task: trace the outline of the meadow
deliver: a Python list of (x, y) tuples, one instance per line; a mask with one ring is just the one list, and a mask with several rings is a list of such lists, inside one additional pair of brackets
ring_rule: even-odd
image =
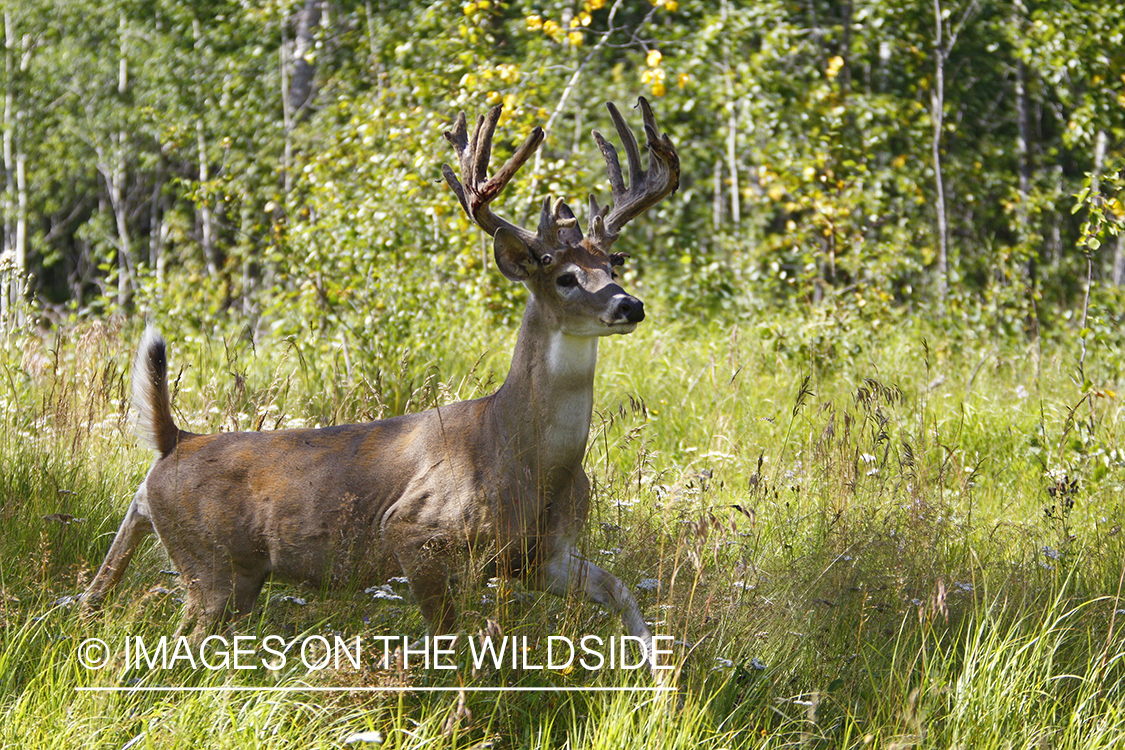
[[(1120, 747), (1125, 741), (1124, 695), (1125, 437), (1120, 397), (1125, 349), (1076, 335), (1062, 318), (1053, 336), (989, 336), (988, 325), (934, 328), (904, 312), (893, 322), (836, 305), (687, 319), (642, 285), (650, 315), (634, 335), (603, 340), (586, 465), (595, 489), (584, 552), (633, 588), (654, 631), (674, 637), (676, 691), (656, 694), (644, 670), (533, 669), (521, 665), (440, 671), (372, 658), (314, 670), (291, 658), (283, 669), (150, 668), (124, 659), (119, 643), (172, 635), (183, 591), (155, 537), (146, 542), (100, 614), (85, 617), (72, 602), (92, 576), (152, 458), (129, 431), (127, 372), (144, 323), (135, 317), (67, 324), (47, 333), (13, 327), (2, 337), (0, 397), (0, 746), (118, 748), (447, 748)], [(167, 319), (176, 418), (189, 430), (273, 429), (368, 420), (488, 394), (503, 380), (516, 328), (471, 312), (419, 351), (376, 351), (357, 339), (312, 362), (291, 339), (219, 324), (204, 333)], [(321, 592), (272, 583), (233, 633), (262, 638), (424, 636), (425, 624), (400, 581), (376, 589)], [(532, 593), (509, 581), (463, 581), (459, 588), (464, 631), (519, 636), (537, 655), (551, 636), (621, 635), (619, 619), (592, 604)], [(80, 645), (91, 637), (112, 645), (112, 659), (98, 670), (82, 665)], [(506, 691), (430, 692), (421, 689), (465, 687)], [(91, 687), (134, 688), (131, 692), (88, 692)]]

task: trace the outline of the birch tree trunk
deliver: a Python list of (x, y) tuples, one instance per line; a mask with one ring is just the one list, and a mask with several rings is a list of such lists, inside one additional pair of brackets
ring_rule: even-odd
[(5, 84), (3, 118), (3, 144), (4, 188), (0, 205), (3, 221), (3, 234), (0, 243), (0, 326), (8, 320), (10, 294), (6, 269), (8, 258), (14, 257), (13, 243), (14, 239), (14, 207), (12, 198), (15, 193), (15, 175), (13, 149), (14, 133), (14, 54), (13, 50), (14, 38), (13, 20), (10, 10), (4, 11), (5, 72)]
[(288, 51), (289, 43), (288, 39), (287, 24), (283, 21), (281, 25), (282, 43), (278, 49), (284, 141), (281, 169), (283, 194), (286, 199), (290, 195), (292, 187), (291, 167), (292, 163), (292, 128), (293, 120), (290, 99), (289, 61)]
[[(3, 154), (5, 174), (4, 199), (0, 209), (3, 213), (3, 242), (0, 246), (0, 258), (6, 258), (10, 275), (7, 285), (2, 283), (4, 276), (0, 273), (0, 321), (10, 321), (20, 324), (22, 319), (13, 319), (13, 310), (20, 316), (18, 303), (26, 295), (27, 265), (27, 204), (26, 155), (16, 131), (24, 116), (21, 105), (17, 103), (16, 79), (26, 72), (30, 63), (31, 49), (25, 38), (18, 65), (15, 58), (20, 45), (11, 12), (6, 10), (4, 14), (5, 70), (6, 76), (3, 129)], [(0, 269), (6, 261), (0, 260)]]
[[(201, 113), (206, 110), (207, 104), (204, 89), (204, 77), (201, 69), (196, 68), (197, 102), (197, 115), (195, 119), (198, 168), (198, 178), (200, 185), (200, 198), (198, 202), (198, 214), (201, 247), (208, 276), (215, 277), (219, 273), (219, 266), (215, 244), (214, 218), (206, 185), (210, 178), (206, 132), (206, 126)], [(204, 42), (199, 21), (194, 18), (193, 23), (194, 47), (197, 54), (197, 59), (202, 59)]]
[[(132, 265), (132, 244), (128, 222), (128, 208), (126, 204), (125, 183), (127, 176), (127, 147), (129, 136), (122, 113), (121, 127), (115, 135), (115, 155), (110, 182), (111, 200), (114, 212), (118, 236), (118, 277), (117, 304), (122, 307), (127, 303), (130, 290), (130, 277)], [(126, 21), (123, 15), (119, 19), (119, 62), (118, 91), (119, 101), (123, 103), (128, 89), (129, 76), (125, 35)]]
[(1030, 194), (1033, 171), (1031, 150), (1030, 103), (1027, 68), (1022, 60), (1018, 60), (1016, 82), (1017, 130), (1017, 155), (1019, 163), (1019, 205), (1017, 211), (1017, 235), (1021, 251), (1025, 256), (1025, 272), (1028, 284), (1034, 286), (1036, 282), (1036, 266), (1037, 252), (1031, 247), (1032, 233), (1030, 222)]
[[(733, 235), (737, 238), (739, 230), (741, 209), (738, 168), (737, 163), (737, 133), (738, 129), (737, 114), (738, 107), (735, 99), (729, 47), (724, 36), (723, 49), (725, 70), (725, 83), (728, 105), (730, 109), (727, 126), (727, 161), (730, 178), (730, 215)], [(722, 9), (722, 17), (725, 24), (727, 20), (729, 12), (727, 0), (723, 0)]]
[(1019, 190), (1021, 201), (1018, 217), (1021, 239), (1026, 241), (1030, 234), (1027, 224), (1029, 220), (1028, 211), (1032, 173), (1032, 167), (1030, 151), (1030, 102), (1027, 90), (1027, 70), (1022, 60), (1017, 62), (1016, 92), (1017, 120), (1018, 131), (1017, 142), (1017, 154), (1019, 162)]
[(931, 92), (931, 113), (932, 135), (931, 150), (934, 174), (935, 190), (936, 231), (938, 243), (938, 270), (937, 290), (941, 314), (944, 316), (948, 292), (949, 268), (948, 255), (948, 232), (941, 152), (941, 143), (944, 124), (944, 81), (946, 50), (943, 34), (943, 24), (941, 0), (934, 0), (934, 23), (935, 79)]
[(129, 299), (132, 262), (131, 254), (132, 243), (128, 221), (128, 208), (126, 204), (125, 182), (127, 178), (126, 147), (127, 134), (121, 130), (116, 137), (116, 157), (110, 181), (111, 197), (118, 237), (118, 272), (117, 305), (124, 306)]
[[(1091, 176), (1091, 195), (1097, 196), (1100, 191), (1100, 176), (1104, 168), (1106, 152), (1108, 147), (1108, 134), (1104, 129), (1100, 129), (1097, 134), (1095, 140), (1094, 167)], [(1114, 250), (1111, 262), (1109, 277), (1113, 284), (1118, 286), (1125, 285), (1125, 235), (1118, 235), (1113, 245)]]
[(322, 9), (320, 0), (306, 0), (304, 7), (298, 12), (297, 31), (292, 58), (292, 72), (290, 78), (288, 95), (289, 99), (289, 109), (292, 121), (300, 120), (305, 114), (315, 95), (314, 88), (316, 68), (314, 55), (316, 31), (321, 21)]
[(149, 267), (155, 271), (156, 288), (155, 294), (158, 299), (162, 297), (165, 285), (165, 270), (166, 256), (165, 252), (168, 236), (168, 225), (164, 219), (168, 211), (168, 197), (165, 192), (167, 165), (162, 149), (159, 153), (150, 207), (149, 246)]

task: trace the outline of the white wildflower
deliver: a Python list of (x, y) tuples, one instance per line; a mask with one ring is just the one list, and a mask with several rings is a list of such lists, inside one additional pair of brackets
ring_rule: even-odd
[(384, 734), (376, 729), (375, 731), (371, 731), (355, 733), (347, 737), (343, 742), (344, 744), (365, 743), (382, 744), (384, 741)]
[(391, 601), (400, 601), (404, 598), (395, 592), (389, 584), (384, 584), (380, 586), (376, 586), (365, 589), (364, 593), (372, 595), (376, 599)]

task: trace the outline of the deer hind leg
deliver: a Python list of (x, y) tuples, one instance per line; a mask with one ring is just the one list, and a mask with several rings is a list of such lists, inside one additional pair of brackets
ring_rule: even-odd
[(117, 532), (107, 555), (95, 577), (81, 597), (84, 605), (91, 609), (97, 608), (108, 593), (121, 579), (139, 543), (154, 530), (149, 516), (146, 484), (142, 484), (135, 495)]
[(573, 545), (567, 542), (556, 547), (546, 564), (539, 567), (525, 582), (532, 589), (544, 591), (560, 596), (567, 596), (573, 593), (582, 593), (590, 600), (602, 605), (621, 615), (627, 634), (643, 639), (649, 667), (655, 671), (657, 667), (653, 645), (652, 633), (644, 619), (639, 606), (629, 589), (615, 576), (582, 557)]
[(195, 559), (177, 562), (186, 590), (184, 614), (174, 636), (188, 635), (192, 642), (199, 643), (208, 635), (214, 633), (224, 623), (247, 614), (252, 610), (265, 580), (265, 571), (232, 571), (230, 562), (218, 557), (214, 560), (205, 562)]

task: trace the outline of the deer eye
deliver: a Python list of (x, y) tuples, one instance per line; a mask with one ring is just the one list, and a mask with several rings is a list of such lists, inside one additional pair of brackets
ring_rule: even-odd
[(569, 288), (574, 286), (577, 284), (577, 280), (574, 274), (570, 273), (566, 273), (559, 276), (556, 280), (557, 285), (562, 288)]

